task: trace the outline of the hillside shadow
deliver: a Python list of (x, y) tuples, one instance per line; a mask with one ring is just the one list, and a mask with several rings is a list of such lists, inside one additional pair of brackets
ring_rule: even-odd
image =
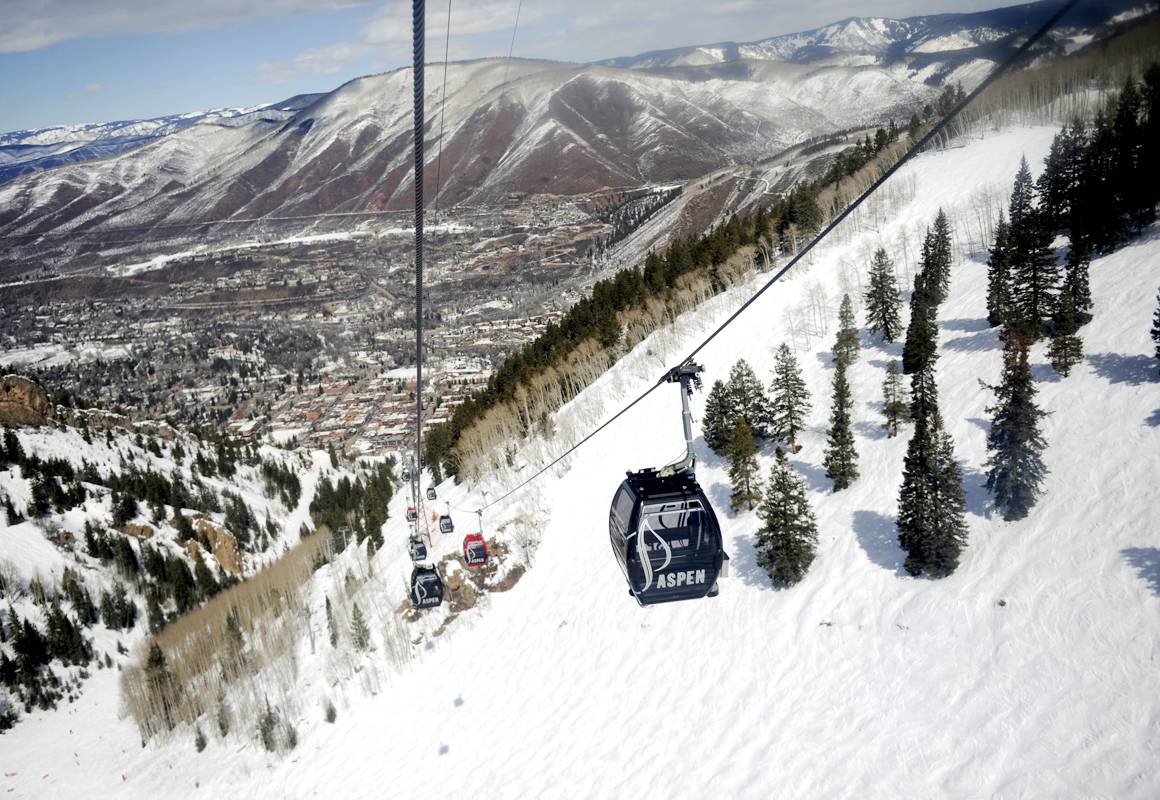
[(1156, 408), (1146, 420), (1146, 424), (1153, 427), (1160, 427), (1160, 408)]
[(1139, 578), (1143, 580), (1153, 594), (1160, 597), (1160, 549), (1153, 547), (1132, 547), (1121, 550), (1121, 554), (1129, 565), (1136, 569)]
[(853, 514), (853, 527), (859, 545), (873, 563), (898, 575), (904, 575), (903, 565), (906, 555), (898, 543), (895, 519), (872, 511), (860, 510)]
[(1141, 354), (1129, 355), (1108, 352), (1091, 354), (1086, 358), (1097, 374), (1112, 384), (1140, 385), (1158, 380), (1160, 376), (1157, 360), (1153, 357)]
[(999, 349), (1000, 345), (997, 334), (988, 328), (974, 333), (947, 340), (945, 345), (948, 349), (963, 352), (976, 352)]
[(876, 440), (886, 438), (886, 432), (882, 425), (866, 421), (854, 422), (853, 427), (856, 433), (860, 436), (867, 439)]
[(1033, 381), (1037, 383), (1058, 383), (1064, 378), (1050, 364), (1044, 363), (1031, 364), (1031, 369)]
[(955, 318), (943, 321), (939, 323), (940, 327), (946, 330), (973, 333), (989, 330), (990, 327), (986, 319)]

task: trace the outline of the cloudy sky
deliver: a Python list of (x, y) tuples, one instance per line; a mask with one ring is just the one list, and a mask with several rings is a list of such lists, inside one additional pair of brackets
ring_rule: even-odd
[[(0, 0), (0, 131), (80, 122), (149, 117), (195, 110), (273, 102), (299, 93), (329, 90), (351, 77), (410, 64), (410, 3), (405, 1), (321, 0)], [(832, 0), (716, 0), (524, 0), (513, 52), (517, 56), (589, 61), (684, 45), (751, 40), (815, 27), (850, 16), (902, 16), (950, 11), (971, 11), (1013, 3), (1000, 0)], [(452, 0), (450, 59), (507, 55), (520, 0)], [(448, 3), (434, 0), (428, 6), (428, 62), (442, 59)]]

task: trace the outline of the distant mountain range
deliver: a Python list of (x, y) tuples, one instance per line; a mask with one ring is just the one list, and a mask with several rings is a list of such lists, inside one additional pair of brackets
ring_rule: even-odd
[(0, 184), (19, 176), (60, 166), (112, 156), (198, 124), (238, 126), (262, 120), (285, 119), (319, 98), (322, 94), (298, 95), (279, 103), (251, 108), (219, 109), (166, 116), (142, 120), (130, 120), (51, 127), (0, 134)]
[[(604, 188), (693, 178), (724, 166), (767, 158), (810, 136), (907, 117), (950, 81), (973, 87), (1056, 3), (1046, 2), (985, 12), (900, 19), (854, 18), (811, 31), (752, 42), (674, 49), (587, 65), (523, 60), (508, 66), (498, 58), (450, 65), (439, 193), (442, 205), (494, 203), (511, 193), (577, 194)], [(353, 80), (328, 93), (300, 97), (262, 108), (211, 112), (150, 120), (0, 135), (0, 206), (0, 233), (11, 234), (174, 222), (407, 208), (410, 201), (410, 74), (398, 70)], [(1085, 45), (1114, 22), (1145, 12), (1138, 2), (1114, 2), (1077, 11), (1044, 47), (1059, 53)], [(439, 145), (434, 110), (439, 108), (441, 83), (428, 80), (428, 155), (433, 163)], [(435, 169), (430, 169), (428, 193), (435, 195)]]

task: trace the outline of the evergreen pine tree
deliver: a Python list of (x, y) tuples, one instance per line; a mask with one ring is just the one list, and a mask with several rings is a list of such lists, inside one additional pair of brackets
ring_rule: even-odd
[(1033, 186), (1027, 160), (1022, 158), (1009, 205), (1008, 254), (1011, 279), (1011, 304), (1004, 323), (1011, 327), (1018, 324), (1020, 332), (1038, 336), (1042, 333), (1044, 319), (1051, 316), (1054, 311), (1058, 274), (1054, 252), (1051, 247), (1054, 231), (1034, 204)]
[(1052, 339), (1048, 349), (1048, 357), (1054, 369), (1065, 377), (1069, 374), (1071, 367), (1080, 362), (1083, 357), (1082, 339), (1077, 335), (1078, 323), (1074, 302), (1070, 292), (1062, 292), (1060, 298), (1059, 307), (1055, 317)]
[(936, 317), (937, 309), (929, 293), (926, 276), (922, 271), (915, 275), (915, 285), (910, 302), (910, 319), (907, 329), (902, 356), (903, 371), (907, 374), (912, 374), (932, 365), (937, 355), (937, 324)]
[(758, 563), (768, 572), (776, 588), (786, 588), (799, 582), (805, 575), (815, 556), (818, 538), (814, 514), (808, 502), (804, 483), (788, 465), (784, 451), (778, 448), (764, 497), (757, 514), (764, 524), (757, 534)]
[(1151, 337), (1155, 345), (1155, 352), (1157, 359), (1160, 359), (1160, 290), (1158, 290), (1157, 297), (1157, 308), (1154, 313), (1153, 322), (1151, 330)]
[(147, 598), (147, 617), (149, 630), (151, 634), (157, 634), (165, 625), (165, 615), (160, 605), (156, 591), (149, 591)]
[(929, 365), (913, 375), (911, 413), (916, 425), (904, 460), (903, 482), (900, 488), (897, 524), (900, 545), (908, 553), (904, 567), (911, 574), (939, 578), (953, 573), (966, 540), (965, 505), (961, 469), (954, 456), (952, 440), (943, 430), (937, 403), (937, 392), (932, 369)]
[(351, 634), (351, 641), (355, 648), (360, 651), (364, 651), (368, 648), (370, 641), (370, 631), (362, 611), (358, 604), (354, 602), (352, 611)]
[(333, 648), (337, 647), (338, 639), (338, 631), (332, 609), (330, 598), (326, 596), (325, 607), (329, 640)]
[(729, 475), (732, 487), (731, 506), (735, 513), (744, 509), (751, 510), (760, 499), (759, 476), (759, 469), (756, 456), (757, 450), (751, 429), (745, 418), (741, 416), (730, 438), (729, 453)]
[(888, 438), (892, 438), (898, 434), (900, 423), (910, 421), (910, 416), (906, 390), (902, 377), (902, 373), (898, 361), (891, 361), (887, 366), (883, 389), (884, 404), (883, 411), (886, 420), (883, 426), (887, 433)]
[(1073, 234), (1066, 263), (1064, 284), (1061, 295), (1065, 293), (1071, 296), (1078, 326), (1082, 325), (1091, 319), (1090, 311), (1093, 305), (1090, 289), (1089, 268), (1092, 255), (1091, 243), (1080, 234)]
[(719, 455), (725, 455), (728, 449), (732, 412), (731, 402), (725, 384), (720, 380), (716, 380), (711, 387), (707, 399), (701, 426), (704, 440), (707, 446)]
[(1144, 223), (1152, 214), (1154, 203), (1150, 204), (1146, 197), (1156, 190), (1146, 185), (1157, 180), (1155, 175), (1142, 179), (1140, 172), (1146, 148), (1156, 146), (1155, 142), (1149, 146), (1144, 138), (1144, 128), (1140, 120), (1144, 100), (1135, 79), (1129, 76), (1119, 94), (1115, 115), (1112, 121), (1113, 157), (1112, 185), (1114, 189), (1117, 243), (1141, 230)]
[(867, 326), (871, 333), (879, 334), (885, 343), (894, 342), (902, 332), (900, 310), (902, 302), (893, 270), (893, 263), (884, 249), (880, 248), (874, 253), (869, 276), (869, 284), (864, 297), (867, 308)]
[(795, 445), (797, 436), (804, 427), (806, 414), (808, 413), (810, 396), (799, 366), (795, 357), (786, 344), (782, 343), (779, 347), (775, 357), (774, 374), (770, 388), (769, 427), (773, 437), (789, 443), (791, 447)]
[(1009, 228), (1004, 216), (1001, 212), (995, 231), (995, 238), (988, 262), (987, 315), (988, 324), (993, 327), (1004, 324), (1011, 301), (1011, 286), (1009, 240)]
[(952, 256), (952, 245), (949, 221), (944, 211), (940, 208), (936, 217), (933, 229), (927, 232), (927, 240), (923, 249), (924, 258), (922, 270), (928, 280), (928, 289), (934, 305), (939, 307), (945, 300), (949, 291)]
[(833, 351), (835, 360), (846, 365), (852, 364), (858, 357), (860, 350), (859, 331), (857, 327), (853, 306), (848, 294), (844, 294), (839, 312), (839, 326)]
[(735, 429), (737, 418), (744, 418), (749, 425), (754, 436), (765, 439), (769, 434), (766, 418), (768, 401), (760, 381), (751, 367), (745, 359), (739, 359), (731, 369), (726, 389), (732, 411), (732, 419), (729, 424), (729, 429)]
[(986, 488), (994, 493), (996, 506), (1006, 521), (1024, 518), (1040, 495), (1042, 482), (1047, 473), (1041, 457), (1045, 444), (1039, 429), (1039, 421), (1045, 414), (1035, 404), (1035, 389), (1028, 360), (1029, 338), (1021, 336), (1009, 336), (1004, 349), (1004, 366), (1001, 385), (989, 388), (995, 393), (996, 404), (986, 410), (993, 415), (987, 442), (988, 456)]
[(827, 477), (832, 479), (834, 492), (847, 488), (858, 477), (857, 456), (851, 422), (852, 402), (850, 387), (846, 377), (846, 363), (839, 359), (835, 372), (833, 384), (833, 397), (829, 431), (824, 459)]

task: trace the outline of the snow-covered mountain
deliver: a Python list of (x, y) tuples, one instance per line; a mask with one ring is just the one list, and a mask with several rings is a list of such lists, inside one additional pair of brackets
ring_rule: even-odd
[[(1059, 3), (1052, 0), (979, 12), (919, 16), (901, 19), (877, 17), (852, 17), (812, 30), (781, 35), (744, 43), (730, 42), (653, 51), (638, 55), (611, 59), (602, 63), (629, 68), (646, 69), (752, 60), (800, 62), (872, 63), (921, 54), (935, 54), (980, 57), (988, 46), (1038, 26)], [(1136, 8), (1142, 13), (1154, 9), (1154, 5), (1142, 0), (1120, 0), (1114, 3), (1082, 4), (1069, 14), (1053, 37), (1056, 42), (1066, 42), (1074, 36), (1130, 15)]]
[[(540, 61), (517, 61), (510, 71), (503, 60), (486, 60), (452, 65), (448, 75), (445, 136), (440, 144), (436, 125), (429, 126), (427, 147), (432, 161), (442, 143), (441, 204), (495, 202), (513, 192), (573, 194), (609, 187), (691, 179), (721, 167), (764, 159), (807, 137), (908, 116), (938, 93), (940, 83), (959, 81), (969, 89), (1012, 44), (1011, 32), (1046, 14), (1046, 4), (987, 13), (900, 21), (851, 19), (816, 31), (731, 47), (707, 48), (713, 57), (655, 54), (608, 64), (580, 65)], [(106, 157), (17, 178), (0, 187), (0, 235), (198, 220), (405, 209), (409, 203), (409, 73), (400, 70), (354, 80), (282, 117), (264, 112), (186, 126), (121, 153), (116, 143)], [(441, 110), (441, 83), (428, 80), (427, 108)], [(1103, 24), (1114, 9), (1102, 8), (1079, 19)], [(85, 146), (104, 156), (100, 139)], [(435, 169), (430, 170), (429, 196), (435, 193)]]
[[(1008, 524), (993, 513), (982, 485), (990, 394), (979, 387), (1002, 370), (997, 330), (986, 325), (984, 252), (1022, 154), (1038, 172), (1056, 128), (1028, 127), (995, 131), (916, 158), (893, 178), (881, 208), (857, 215), (701, 353), (709, 383), (743, 356), (766, 378), (780, 342), (793, 345), (814, 401), (800, 452), (791, 463), (806, 482), (821, 534), (817, 559), (800, 585), (776, 592), (755, 557), (755, 513), (728, 514), (728, 466), (697, 440), (698, 477), (719, 512), (733, 572), (715, 599), (641, 609), (632, 600), (607, 545), (607, 506), (624, 470), (668, 462), (681, 447), (677, 391), (657, 391), (541, 481), (487, 511), (482, 524), (495, 543), (521, 553), (528, 571), (506, 591), (473, 595), (473, 607), (428, 612), (407, 622), (408, 658), (398, 658), (395, 619), (407, 618), (403, 587), (409, 571), (402, 497), (395, 497), (379, 553), (352, 548), (304, 583), (296, 647), (250, 688), (223, 687), (223, 695), (256, 694), (295, 727), (295, 748), (289, 755), (271, 755), (260, 746), (258, 715), (243, 717), (223, 736), (207, 714), (205, 752), (195, 751), (193, 725), (142, 742), (132, 718), (122, 716), (116, 673), (96, 672), (69, 714), (32, 713), (4, 740), (5, 782), (19, 796), (367, 796), (534, 797), (1009, 796), (1156, 797), (1160, 673), (1155, 669), (1160, 611), (1160, 534), (1154, 524), (1160, 457), (1160, 387), (1148, 332), (1155, 303), (1160, 237), (1157, 227), (1090, 267), (1095, 318), (1082, 329), (1086, 359), (1063, 379), (1049, 367), (1041, 341), (1031, 355), (1047, 445), (1045, 495), (1026, 519)], [(893, 522), (908, 431), (887, 439), (880, 427), (884, 367), (901, 349), (864, 335), (860, 357), (849, 370), (861, 477), (848, 490), (835, 494), (821, 464), (833, 367), (830, 350), (840, 296), (859, 297), (873, 249), (885, 246), (908, 284), (924, 231), (941, 207), (951, 220), (956, 247), (950, 292), (939, 312), (937, 379), (941, 410), (966, 479), (969, 540), (957, 573), (938, 582), (906, 576)], [(454, 554), (477, 509), (645, 388), (734, 310), (765, 276), (755, 276), (653, 335), (553, 417), (554, 437), (529, 441), (485, 484), (438, 487), (461, 529), (457, 536), (434, 536), (436, 558)], [(362, 606), (370, 623), (370, 649), (356, 650), (346, 618), (332, 646), (327, 640), (329, 598), (337, 608)], [(704, 394), (694, 400), (694, 416), (704, 413)], [(452, 561), (448, 579), (463, 580)]]
[(263, 121), (274, 122), (288, 118), (292, 113), (313, 101), (319, 95), (299, 95), (281, 102), (249, 108), (229, 108), (179, 114), (143, 120), (128, 120), (60, 126), (0, 133), (0, 183), (25, 175), (64, 165), (109, 157), (196, 125), (238, 126)]

